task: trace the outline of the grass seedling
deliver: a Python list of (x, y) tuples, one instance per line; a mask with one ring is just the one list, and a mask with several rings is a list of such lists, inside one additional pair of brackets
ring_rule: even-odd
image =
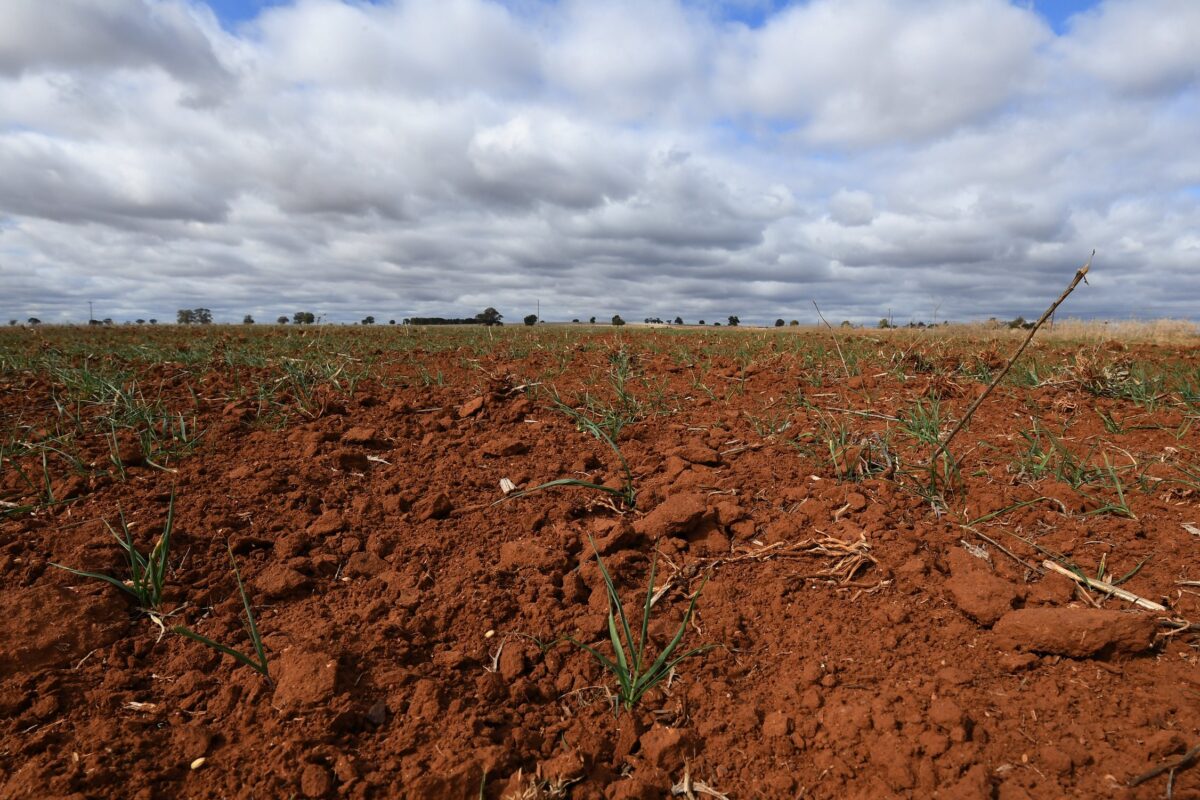
[(245, 611), (247, 623), (247, 631), (255, 651), (255, 657), (252, 657), (195, 632), (182, 625), (174, 625), (171, 630), (176, 633), (199, 642), (227, 655), (258, 672), (270, 681), (268, 662), (262, 640), (232, 550), (227, 546), (239, 592)]
[(617, 679), (618, 687), (615, 703), (617, 713), (623, 708), (628, 711), (638, 704), (645, 693), (665, 679), (677, 664), (685, 659), (712, 649), (716, 645), (706, 645), (675, 655), (690, 621), (698, 598), (707, 582), (707, 577), (690, 599), (687, 610), (675, 635), (653, 662), (646, 666), (649, 622), (655, 598), (656, 557), (652, 560), (640, 628), (636, 644), (624, 609), (612, 579), (596, 548), (594, 540), (589, 536), (606, 587), (609, 609), (607, 627), (615, 659), (607, 658), (594, 648), (574, 639), (567, 639), (589, 653)]
[(558, 397), (554, 395), (553, 400), (555, 408), (572, 419), (579, 430), (588, 432), (609, 446), (617, 456), (624, 476), (623, 483), (619, 488), (573, 478), (560, 478), (508, 495), (497, 502), (523, 497), (540, 490), (563, 486), (576, 486), (599, 491), (618, 497), (627, 508), (632, 509), (636, 507), (636, 492), (631, 471), (627, 462), (616, 443), (603, 425), (585, 414), (563, 403)]
[(146, 556), (140, 553), (134, 544), (132, 534), (121, 511), (121, 535), (105, 521), (106, 526), (125, 552), (129, 563), (129, 577), (125, 580), (103, 573), (80, 570), (55, 563), (51, 565), (74, 574), (107, 582), (135, 597), (139, 608), (146, 613), (157, 614), (161, 611), (163, 589), (167, 572), (173, 521), (174, 494), (172, 494), (163, 531), (154, 547)]
[[(1111, 482), (1112, 487), (1117, 495), (1117, 501), (1104, 503), (1098, 508), (1089, 512), (1084, 516), (1090, 516), (1110, 513), (1130, 519), (1137, 520), (1136, 516), (1130, 507), (1126, 498), (1123, 485), (1116, 469), (1105, 453), (1104, 458), (1105, 470)], [(1085, 496), (1092, 497), (1084, 492)]]

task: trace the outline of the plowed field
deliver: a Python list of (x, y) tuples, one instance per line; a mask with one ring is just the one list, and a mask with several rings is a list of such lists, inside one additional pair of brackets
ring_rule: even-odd
[[(894, 797), (1016, 798), (1200, 796), (1200, 767), (1183, 757), (1200, 743), (1200, 537), (1200, 364), (1194, 344), (1086, 343), (1040, 337), (951, 445), (949, 458), (928, 457), (1020, 341), (1012, 336), (914, 332), (622, 330), (568, 326), (426, 329), (177, 327), (3, 330), (0, 348), (0, 798), (427, 798)], [(610, 669), (609, 601), (598, 558), (610, 572), (637, 639), (652, 565), (656, 567), (646, 663), (682, 633), (675, 656), (697, 647), (626, 711)], [(130, 579), (130, 561), (114, 532), (145, 556), (171, 530), (159, 607), (148, 609), (116, 585), (56, 566)], [(262, 639), (266, 673), (172, 629), (179, 625), (254, 659), (235, 563)], [(1147, 607), (1111, 595), (1113, 584)]]

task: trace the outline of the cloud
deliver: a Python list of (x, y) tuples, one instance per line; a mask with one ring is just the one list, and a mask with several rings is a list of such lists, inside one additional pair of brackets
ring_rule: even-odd
[(1195, 71), (1200, 34), (1188, 2), (1105, 0), (1057, 34), (1024, 4), (990, 0), (813, 0), (778, 10), (754, 0), (736, 8), (703, 2), (508, 3), (486, 0), (300, 1), (271, 6), (230, 33), (199, 0), (113, 0), (51, 3), (12, 0), (0, 42), (0, 317), (79, 320), (89, 299), (113, 319), (171, 318), (175, 308), (206, 305), (221, 319), (272, 318), (306, 307), (333, 320), (469, 314), (491, 304), (513, 319), (541, 306), (547, 318), (665, 317), (812, 320), (813, 298), (830, 319), (973, 318), (1035, 316), (1095, 246), (1092, 285), (1071, 298), (1071, 314), (1194, 316), (1200, 288), (1200, 93)]
[(904, 4), (890, 0), (816, 0), (781, 11), (762, 28), (742, 36), (740, 52), (723, 62), (726, 101), (756, 115), (801, 123), (806, 140), (825, 145), (864, 145), (937, 135), (995, 111), (1022, 89), (1031, 75), (1035, 53), (1051, 34), (1037, 15), (999, 0), (920, 0)]
[(1060, 43), (1060, 50), (1066, 62), (1074, 69), (1094, 77), (1117, 92), (1136, 94), (1156, 94), (1174, 91), (1200, 80), (1200, 50), (1197, 46), (1200, 27), (1200, 5), (1189, 0), (1110, 0), (1104, 5), (1073, 17), (1070, 24), (1070, 35)]
[[(4, 23), (0, 28), (0, 75), (19, 75), (25, 72), (59, 72), (159, 68), (182, 82), (209, 89), (228, 81), (229, 75), (217, 56), (203, 21), (193, 8), (178, 0), (56, 0), (52, 4), (39, 0), (10, 0), (5, 4)], [(207, 20), (210, 30), (215, 23), (210, 14)]]

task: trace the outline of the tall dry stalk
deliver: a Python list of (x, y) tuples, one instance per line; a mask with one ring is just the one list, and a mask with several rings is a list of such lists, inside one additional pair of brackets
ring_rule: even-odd
[(1086, 264), (1079, 268), (1067, 289), (1049, 307), (1035, 323), (1022, 343), (1016, 351), (1008, 360), (1000, 372), (970, 406), (963, 416), (951, 431), (942, 441), (929, 459), (931, 465), (946, 450), (953, 439), (969, 421), (976, 410), (1008, 373), (1015, 362), (1025, 350), (1038, 330), (1074, 290), (1081, 281), (1086, 282), (1086, 277), (1095, 254), (1093, 250)]

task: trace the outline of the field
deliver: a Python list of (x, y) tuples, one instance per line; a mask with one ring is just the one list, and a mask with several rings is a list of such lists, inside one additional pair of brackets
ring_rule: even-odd
[(931, 461), (940, 442), (1014, 351), (1024, 332), (983, 328), (898, 331), (617, 329), (582, 326), (423, 329), (316, 326), (40, 328), (0, 332), (0, 797), (367, 798), (953, 797), (957, 798), (1200, 797), (1200, 630), (1200, 363), (1195, 335), (1068, 325), (1042, 333), (948, 448)]

